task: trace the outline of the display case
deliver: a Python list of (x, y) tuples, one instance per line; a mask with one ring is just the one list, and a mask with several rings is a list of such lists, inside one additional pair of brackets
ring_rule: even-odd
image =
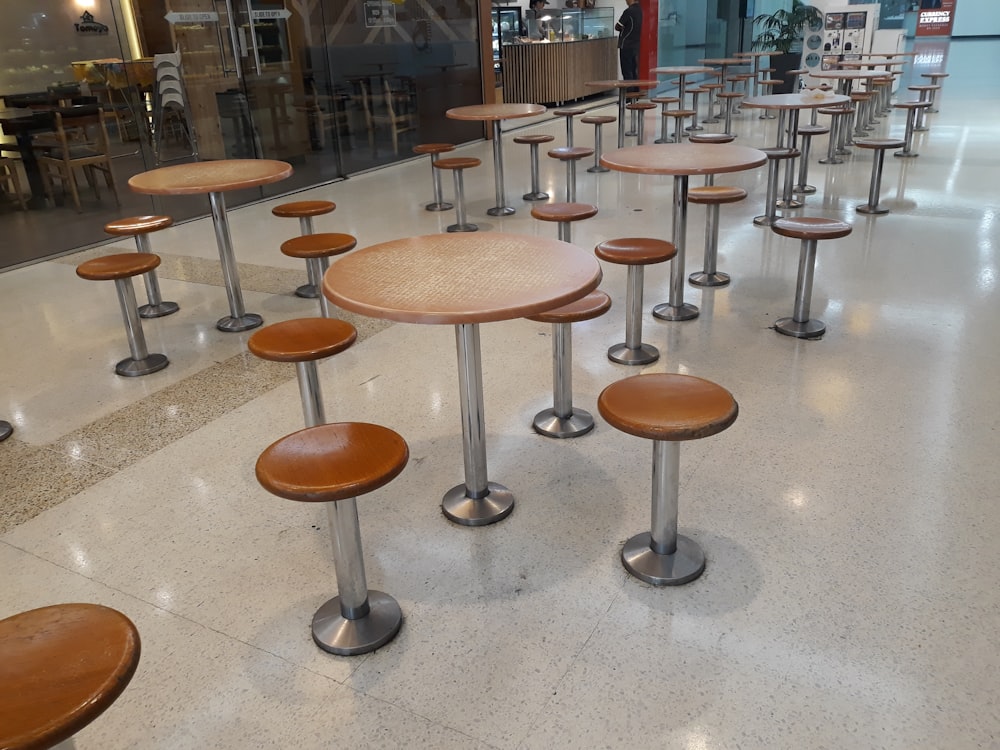
[(546, 10), (544, 14), (537, 18), (528, 17), (526, 21), (529, 39), (566, 42), (614, 36), (614, 8), (569, 8)]
[(492, 48), (494, 61), (499, 61), (501, 57), (501, 46), (514, 42), (516, 38), (522, 35), (524, 31), (524, 27), (522, 19), (522, 12), (520, 7), (513, 7), (509, 8), (492, 8)]

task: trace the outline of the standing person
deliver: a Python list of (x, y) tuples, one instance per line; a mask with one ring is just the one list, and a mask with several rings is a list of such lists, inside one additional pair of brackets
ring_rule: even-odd
[(530, 0), (529, 9), (526, 13), (526, 19), (535, 21), (534, 30), (532, 28), (532, 24), (528, 24), (528, 34), (533, 36), (537, 39), (546, 39), (550, 25), (547, 21), (542, 19), (547, 16), (544, 6), (548, 4), (547, 0)]
[(614, 27), (619, 32), (618, 43), (622, 76), (624, 80), (638, 80), (638, 62), (642, 22), (642, 12), (637, 0), (626, 0), (627, 7)]

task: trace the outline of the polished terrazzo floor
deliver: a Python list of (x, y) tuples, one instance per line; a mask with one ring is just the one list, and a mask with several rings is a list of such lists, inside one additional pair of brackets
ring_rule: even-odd
[[(530, 418), (551, 401), (550, 327), (522, 320), (482, 326), (489, 477), (513, 488), (519, 504), (505, 522), (475, 530), (453, 526), (439, 512), (440, 495), (463, 477), (454, 340), (451, 329), (348, 318), (362, 331), (358, 344), (320, 366), (328, 419), (373, 421), (400, 431), (411, 447), (411, 463), (394, 482), (358, 501), (370, 585), (399, 599), (406, 619), (398, 638), (374, 654), (342, 659), (316, 649), (308, 632), (312, 613), (336, 591), (324, 513), (268, 496), (254, 481), (253, 462), (267, 444), (302, 425), (293, 368), (258, 361), (246, 352), (246, 334), (221, 334), (213, 322), (227, 310), (210, 223), (200, 220), (155, 235), (164, 297), (181, 303), (178, 315), (144, 323), (149, 347), (169, 354), (172, 366), (148, 377), (122, 380), (111, 371), (127, 349), (112, 285), (79, 280), (72, 269), (85, 253), (0, 274), (5, 313), (1, 413), (17, 430), (0, 448), (0, 616), (60, 601), (93, 601), (119, 608), (136, 622), (144, 644), (135, 679), (114, 706), (76, 737), (79, 748), (553, 748), (990, 748), (1000, 746), (1000, 516), (996, 513), (1000, 292), (997, 287), (1000, 87), (984, 59), (998, 59), (1000, 41), (953, 42), (943, 63), (926, 54), (907, 76), (947, 67), (940, 112), (916, 139), (917, 160), (887, 159), (882, 199), (893, 213), (869, 219), (852, 210), (867, 197), (871, 155), (859, 150), (840, 167), (810, 163), (810, 180), (819, 190), (802, 213), (849, 220), (853, 234), (820, 246), (812, 309), (829, 327), (823, 340), (805, 342), (777, 335), (770, 326), (791, 311), (799, 244), (750, 224), (763, 205), (764, 169), (720, 178), (749, 190), (748, 201), (722, 207), (720, 267), (734, 276), (728, 289), (685, 291), (702, 316), (685, 324), (656, 322), (648, 309), (667, 295), (668, 266), (647, 268), (644, 337), (664, 354), (653, 366), (630, 369), (608, 362), (605, 349), (623, 338), (625, 270), (606, 264), (603, 287), (616, 303), (606, 316), (574, 327), (574, 401), (591, 412), (604, 385), (638, 371), (691, 373), (723, 384), (738, 398), (741, 416), (729, 431), (682, 446), (680, 527), (707, 550), (707, 572), (685, 587), (657, 589), (628, 578), (618, 560), (621, 542), (649, 524), (650, 444), (601, 423), (585, 438), (557, 442), (533, 434)], [(427, 161), (417, 160), (302, 193), (339, 204), (317, 228), (354, 233), (362, 244), (442, 230), (454, 217), (421, 210), (430, 188)], [(317, 303), (292, 296), (305, 271), (276, 248), (298, 228), (270, 216), (271, 202), (232, 211), (231, 222), (248, 309), (272, 322), (314, 313)], [(601, 213), (573, 229), (583, 249), (615, 236), (668, 236), (671, 178), (580, 172), (578, 199), (598, 204)], [(493, 219), (490, 145), (479, 142), (459, 149), (484, 161), (467, 179), (470, 218), (482, 228), (554, 236), (517, 198), (515, 217)], [(747, 112), (736, 122), (741, 144), (771, 145), (776, 125)], [(527, 191), (527, 153), (506, 139), (509, 195)], [(704, 230), (701, 208), (690, 209), (688, 271), (697, 269)], [(543, 159), (543, 182), (558, 194), (562, 166)], [(897, 111), (879, 131), (901, 135), (904, 121)], [(561, 139), (562, 123), (532, 125)], [(591, 143), (590, 128), (578, 127), (577, 142)]]

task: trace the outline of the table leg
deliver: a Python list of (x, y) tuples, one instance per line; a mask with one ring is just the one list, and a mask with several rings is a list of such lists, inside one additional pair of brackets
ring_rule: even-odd
[(18, 131), (15, 137), (17, 142), (23, 168), (28, 182), (30, 195), (25, 204), (32, 209), (46, 209), (46, 193), (41, 172), (32, 143), (32, 133)]
[(672, 240), (676, 248), (676, 256), (671, 260), (669, 301), (656, 306), (653, 310), (654, 317), (668, 321), (681, 321), (695, 319), (699, 314), (698, 307), (683, 302), (685, 279), (685, 249), (688, 197), (688, 175), (674, 175), (673, 235)]
[(477, 323), (455, 325), (458, 361), (465, 475), (465, 483), (451, 489), (443, 496), (442, 507), (444, 515), (450, 520), (461, 525), (472, 526), (487, 525), (501, 520), (512, 512), (514, 504), (514, 494), (504, 486), (487, 480), (487, 467), (479, 328)]
[[(794, 209), (803, 207), (803, 202), (793, 197), (794, 176), (797, 158), (786, 159), (784, 185), (782, 198), (776, 203), (777, 207), (785, 209)], [(800, 113), (798, 109), (791, 109), (788, 121), (788, 132), (787, 143), (789, 148), (793, 149), (797, 148), (797, 131)], [(785, 120), (784, 115), (786, 110), (782, 110), (779, 122), (779, 128), (783, 127)]]
[(625, 115), (626, 93), (625, 88), (620, 87), (618, 90), (619, 97), (618, 108), (618, 148), (624, 148), (625, 132)]
[(507, 216), (515, 213), (515, 208), (506, 205), (505, 191), (504, 186), (502, 140), (501, 120), (493, 120), (493, 145), (495, 178), (496, 206), (487, 210), (487, 214), (493, 216)]
[(210, 192), (209, 195), (216, 237), (225, 286), (229, 302), (231, 316), (220, 318), (216, 325), (219, 330), (226, 332), (240, 332), (259, 327), (263, 322), (262, 316), (245, 311), (228, 223), (224, 195), (220, 192)]

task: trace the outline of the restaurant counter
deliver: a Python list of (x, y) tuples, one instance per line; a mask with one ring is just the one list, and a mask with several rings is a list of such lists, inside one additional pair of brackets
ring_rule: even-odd
[(614, 79), (618, 78), (618, 55), (615, 37), (602, 37), (583, 40), (559, 42), (541, 42), (505, 45), (502, 49), (504, 100), (512, 102), (557, 103), (575, 100), (596, 93), (594, 89), (584, 86), (587, 81)]

